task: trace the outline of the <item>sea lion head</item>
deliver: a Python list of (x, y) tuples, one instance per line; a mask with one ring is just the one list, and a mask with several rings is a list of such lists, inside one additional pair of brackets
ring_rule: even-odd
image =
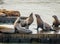
[(41, 17), (37, 14), (34, 15), (38, 18), (39, 18)]
[(57, 18), (57, 16), (55, 15), (51, 16), (54, 18)]
[(38, 25), (42, 23), (43, 23), (43, 21), (39, 15), (37, 14), (35, 14), (37, 22)]
[(54, 21), (58, 21), (58, 19), (56, 15), (51, 16), (54, 18)]
[(32, 16), (34, 14), (32, 13), (29, 15)]

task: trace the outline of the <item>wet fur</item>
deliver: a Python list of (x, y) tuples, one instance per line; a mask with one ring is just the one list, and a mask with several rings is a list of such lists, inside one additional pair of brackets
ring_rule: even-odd
[(29, 17), (25, 20), (21, 20), (19, 17), (14, 24), (15, 26), (17, 23), (21, 24), (22, 27), (27, 27), (25, 28), (29, 29), (29, 27), (32, 23), (34, 19), (33, 18), (33, 13), (31, 13)]
[(60, 25), (60, 21), (58, 19), (56, 15), (51, 16), (54, 18), (53, 25), (51, 26), (55, 27), (58, 27)]
[(33, 13), (31, 13), (29, 17), (25, 20), (23, 20), (22, 24), (21, 22), (22, 25), (20, 26), (25, 27), (26, 25), (27, 30), (32, 23), (34, 19), (33, 18)]
[(39, 27), (40, 28), (44, 31), (56, 31), (52, 29), (50, 25), (43, 21), (39, 15), (37, 14), (35, 14), (37, 22), (37, 32)]
[(0, 9), (0, 12), (6, 14), (6, 16), (20, 16), (20, 12), (19, 11), (9, 10), (4, 9)]

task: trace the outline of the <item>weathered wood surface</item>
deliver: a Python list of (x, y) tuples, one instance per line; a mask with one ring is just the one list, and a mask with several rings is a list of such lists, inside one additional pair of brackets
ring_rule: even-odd
[(4, 34), (0, 33), (0, 37), (7, 37), (5, 36), (15, 38), (17, 37), (18, 38), (60, 38), (60, 34), (16, 34), (18, 33), (10, 34)]
[(0, 32), (0, 42), (6, 43), (4, 42), (9, 43), (29, 43), (33, 42), (44, 43), (60, 43), (59, 40), (60, 42), (60, 35), (58, 34), (1, 34)]
[(45, 43), (60, 43), (60, 34), (22, 34), (14, 33), (10, 34), (4, 33), (0, 33), (0, 42), (4, 42), (2, 43), (6, 42), (11, 43), (30, 43), (34, 41), (34, 42)]

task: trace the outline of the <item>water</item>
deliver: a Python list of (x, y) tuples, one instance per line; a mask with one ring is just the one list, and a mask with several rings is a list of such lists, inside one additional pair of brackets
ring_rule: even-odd
[[(34, 18), (34, 21), (30, 27), (29, 28), (32, 32), (33, 30), (33, 34), (36, 34), (38, 32), (34, 29), (37, 27), (36, 23), (36, 19), (35, 14), (39, 14), (44, 22), (46, 22), (51, 25), (52, 25), (53, 20), (52, 15), (57, 15), (57, 16), (60, 20), (60, 3), (57, 3), (60, 1), (49, 1), (51, 0), (47, 1), (43, 1), (43, 0), (40, 2), (39, 0), (27, 1), (29, 0), (24, 1), (26, 0), (21, 1), (23, 0), (20, 1), (18, 0), (19, 1), (15, 0), (11, 1), (13, 0), (6, 0), (4, 1), (5, 3), (1, 5), (0, 4), (0, 8), (4, 9), (2, 8), (4, 8), (8, 10), (16, 10), (20, 11), (21, 16), (29, 16), (32, 11), (34, 15), (33, 14)], [(54, 32), (51, 32), (52, 35)], [(39, 30), (41, 30), (40, 28)], [(48, 2), (48, 3), (47, 4), (47, 2)]]

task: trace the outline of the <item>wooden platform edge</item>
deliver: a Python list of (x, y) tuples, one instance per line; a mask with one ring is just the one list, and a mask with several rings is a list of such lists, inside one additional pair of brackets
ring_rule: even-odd
[(7, 37), (18, 38), (60, 38), (60, 34), (0, 34), (0, 37)]

